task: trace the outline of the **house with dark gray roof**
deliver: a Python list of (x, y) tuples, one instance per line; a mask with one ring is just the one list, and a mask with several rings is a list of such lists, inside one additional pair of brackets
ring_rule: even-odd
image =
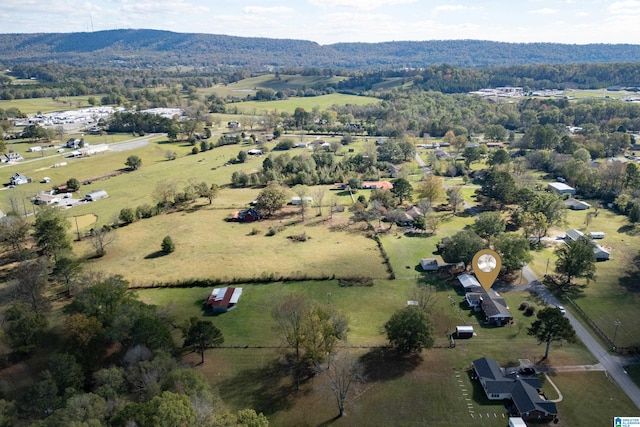
[(540, 379), (536, 377), (519, 375), (517, 370), (508, 370), (501, 368), (495, 360), (484, 357), (471, 362), (476, 379), (480, 382), (489, 400), (511, 400), (516, 413), (526, 421), (549, 422), (557, 420), (557, 408), (554, 402), (548, 400), (540, 391), (542, 387)]

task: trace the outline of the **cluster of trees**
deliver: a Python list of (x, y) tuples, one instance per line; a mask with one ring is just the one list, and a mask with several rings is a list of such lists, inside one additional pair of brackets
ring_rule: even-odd
[(125, 225), (129, 224), (141, 219), (149, 218), (172, 209), (177, 209), (185, 205), (193, 202), (199, 198), (206, 198), (211, 205), (218, 194), (220, 188), (215, 183), (210, 185), (203, 181), (199, 182), (191, 178), (185, 185), (181, 192), (179, 191), (175, 183), (164, 181), (158, 182), (152, 194), (152, 198), (155, 203), (154, 206), (147, 204), (139, 205), (135, 209), (128, 207), (122, 208), (119, 213), (118, 218), (121, 223)]
[(199, 371), (181, 366), (176, 358), (180, 350), (174, 341), (175, 332), (184, 337), (183, 345), (203, 354), (205, 349), (219, 345), (224, 341), (222, 334), (210, 321), (195, 319), (181, 325), (167, 312), (139, 301), (124, 279), (117, 276), (79, 276), (73, 300), (64, 308), (63, 328), (49, 327), (45, 308), (37, 311), (21, 302), (14, 302), (7, 312), (8, 320), (4, 326), (10, 345), (15, 352), (25, 355), (46, 351), (50, 358), (36, 381), (17, 401), (2, 401), (3, 416), (18, 417), (50, 426), (84, 425), (151, 426), (200, 425), (206, 426), (269, 425), (265, 417), (250, 410), (231, 413), (224, 407)]
[(293, 155), (287, 152), (281, 154), (271, 153), (263, 162), (261, 171), (248, 174), (243, 171), (235, 171), (231, 181), (233, 186), (238, 187), (265, 185), (269, 182), (276, 181), (293, 186), (299, 184), (305, 185), (332, 184), (336, 182), (347, 182), (353, 179), (356, 184), (351, 186), (354, 190), (360, 188), (362, 180), (371, 180), (375, 181), (388, 174), (389, 166), (411, 160), (415, 152), (415, 147), (407, 141), (388, 141), (377, 147), (371, 142), (367, 143), (364, 153), (351, 154), (338, 158), (333, 153), (322, 150), (316, 150), (310, 154), (306, 149), (299, 154)]

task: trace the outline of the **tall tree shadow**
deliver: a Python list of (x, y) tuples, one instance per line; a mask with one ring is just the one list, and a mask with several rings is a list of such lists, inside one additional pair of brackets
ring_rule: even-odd
[(234, 402), (239, 406), (253, 408), (257, 413), (261, 412), (267, 415), (290, 408), (294, 403), (295, 398), (309, 392), (297, 388), (293, 375), (295, 371), (295, 364), (283, 359), (275, 359), (260, 367), (241, 371), (236, 375), (223, 381), (219, 386), (220, 393), (224, 398)]
[(363, 368), (363, 375), (366, 382), (387, 381), (401, 377), (407, 373), (413, 371), (422, 363), (423, 359), (421, 355), (414, 353), (406, 355), (400, 354), (393, 348), (375, 348), (360, 357), (359, 361)]

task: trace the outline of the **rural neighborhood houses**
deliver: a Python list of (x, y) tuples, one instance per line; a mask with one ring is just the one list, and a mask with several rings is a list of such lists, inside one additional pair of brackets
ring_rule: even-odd
[(558, 411), (555, 403), (546, 399), (541, 391), (542, 387), (541, 380), (534, 376), (520, 375), (518, 368), (501, 368), (495, 360), (485, 357), (472, 361), (473, 375), (481, 384), (488, 400), (509, 400), (513, 403), (512, 412), (526, 421), (539, 422), (551, 422), (557, 419)]
[[(593, 251), (597, 261), (602, 261), (610, 259), (610, 252), (597, 243), (593, 242)], [(565, 236), (565, 242), (569, 240), (576, 241), (582, 237), (588, 237), (583, 234), (580, 230), (573, 229), (566, 231)], [(604, 233), (601, 234), (597, 232), (596, 233), (597, 238), (604, 238)]]
[(10, 179), (9, 184), (14, 186), (19, 185), (26, 184), (31, 182), (31, 178), (30, 178), (19, 173), (15, 173)]
[(252, 222), (260, 220), (261, 216), (259, 212), (256, 209), (250, 208), (245, 210), (239, 211), (235, 211), (228, 220), (230, 221), (245, 222)]
[(19, 153), (15, 152), (10, 152), (3, 154), (0, 158), (0, 162), (4, 163), (15, 162), (24, 160), (22, 156)]
[(498, 293), (491, 289), (487, 291), (484, 289), (474, 275), (470, 274), (463, 274), (458, 276), (458, 280), (462, 287), (465, 293), (465, 299), (470, 307), (477, 311), (482, 311), (486, 323), (494, 324), (498, 326), (506, 325), (512, 321), (513, 317), (505, 300)]

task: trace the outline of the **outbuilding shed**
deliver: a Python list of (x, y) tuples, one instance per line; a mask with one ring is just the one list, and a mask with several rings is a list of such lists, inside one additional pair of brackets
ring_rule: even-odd
[(95, 201), (108, 197), (107, 191), (103, 190), (97, 190), (89, 193), (85, 195), (85, 200), (91, 202), (91, 201)]
[(242, 288), (226, 287), (222, 288), (214, 288), (205, 305), (214, 313), (223, 313), (236, 308), (238, 302), (242, 294)]
[(473, 326), (456, 326), (456, 337), (459, 338), (472, 338), (474, 334), (474, 330)]
[(548, 184), (548, 188), (552, 191), (559, 195), (566, 195), (564, 194), (575, 195), (576, 193), (576, 189), (564, 183), (558, 182), (553, 182)]

